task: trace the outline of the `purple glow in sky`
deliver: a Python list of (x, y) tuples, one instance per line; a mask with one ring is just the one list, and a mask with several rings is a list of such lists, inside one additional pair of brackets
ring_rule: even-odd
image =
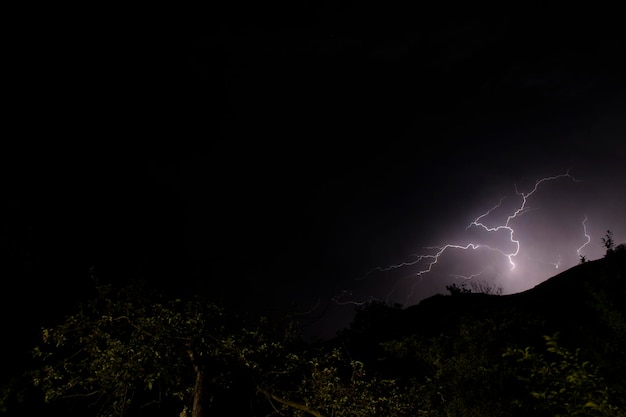
[[(513, 185), (512, 193), (500, 198), (495, 205), (487, 209), (455, 232), (442, 231), (439, 242), (408, 255), (401, 262), (373, 268), (356, 281), (380, 280), (385, 283), (378, 288), (389, 288), (383, 300), (398, 302), (406, 306), (417, 303), (423, 298), (436, 293), (445, 293), (445, 286), (462, 280), (481, 280), (507, 294), (523, 291), (580, 262), (582, 256), (589, 260), (603, 256), (605, 248), (601, 246), (601, 239), (609, 229), (618, 234), (618, 243), (626, 238), (624, 222), (615, 211), (610, 222), (599, 211), (624, 209), (624, 196), (615, 199), (605, 195), (603, 201), (598, 193), (592, 201), (588, 200), (593, 189), (602, 188), (601, 184), (593, 184), (575, 177), (568, 171), (564, 173), (538, 178), (533, 185)], [(355, 289), (345, 290), (334, 299), (339, 305), (355, 305), (381, 296), (364, 295), (359, 298)]]
[[(178, 26), (160, 24), (112, 33), (109, 20), (59, 36), (58, 22), (50, 21), (54, 28), (38, 27), (9, 62), (14, 74), (8, 119), (20, 135), (7, 141), (1, 173), (12, 214), (4, 217), (13, 237), (3, 239), (12, 273), (27, 288), (38, 288), (37, 300), (49, 300), (50, 287), (69, 297), (61, 281), (82, 282), (89, 267), (96, 265), (121, 281), (138, 274), (175, 290), (204, 291), (241, 309), (328, 306), (319, 331), (327, 336), (349, 323), (356, 304), (375, 298), (410, 305), (465, 280), (484, 280), (509, 293), (525, 290), (586, 258), (591, 261), (604, 255), (601, 239), (610, 228), (617, 244), (626, 241), (626, 68), (623, 40), (623, 1), (596, 8), (580, 7), (543, 4), (538, 8), (503, 5), (500, 13), (491, 10), (451, 17), (448, 5), (407, 3), (399, 8), (355, 2), (291, 2), (288, 8), (259, 3), (252, 10), (230, 4)], [(51, 137), (67, 138), (66, 148), (54, 140), (40, 153), (31, 140)]]

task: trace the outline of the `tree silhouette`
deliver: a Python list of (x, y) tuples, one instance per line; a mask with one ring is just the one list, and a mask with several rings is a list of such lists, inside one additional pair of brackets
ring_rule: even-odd
[(264, 413), (298, 417), (306, 414), (318, 417), (340, 415), (376, 416), (382, 414), (389, 416), (413, 415), (401, 387), (397, 387), (393, 378), (379, 378), (360, 361), (353, 360), (345, 349), (310, 346), (301, 341), (294, 322), (283, 323), (263, 317), (245, 319), (201, 298), (166, 300), (159, 294), (151, 294), (142, 285), (134, 284), (116, 290), (110, 285), (99, 285), (96, 297), (56, 326), (42, 329), (42, 343), (33, 352), (40, 365), (31, 374), (34, 385), (42, 390), (46, 402), (71, 401), (73, 406), (95, 409), (98, 417), (121, 416), (133, 410), (182, 409), (181, 417), (201, 417), (210, 413), (240, 415), (239, 407), (254, 402)]
[(601, 238), (604, 247), (606, 248), (606, 255), (604, 256), (609, 256), (613, 252), (615, 243), (614, 245), (613, 233), (609, 230), (607, 230), (605, 237)]
[[(611, 257), (574, 269), (547, 284), (511, 297), (490, 297), (465, 294), (480, 291), (494, 295), (493, 287), (453, 284), (448, 289), (454, 297), (438, 295), (408, 308), (376, 301), (359, 307), (351, 326), (329, 341), (304, 342), (292, 319), (262, 317), (249, 311), (235, 313), (196, 295), (175, 300), (136, 284), (117, 287), (99, 284), (94, 297), (56, 325), (42, 329), (42, 342), (35, 350), (36, 370), (26, 373), (39, 388), (30, 389), (53, 403), (26, 415), (56, 414), (55, 409), (68, 415), (133, 416), (179, 415), (185, 417), (209, 415), (310, 416), (446, 416), (450, 415), (508, 417), (520, 415), (567, 415), (626, 416), (626, 361), (626, 312), (624, 304), (626, 245), (613, 246)], [(8, 387), (0, 388), (0, 411), (13, 410)], [(555, 306), (550, 306), (557, 295), (566, 293)]]

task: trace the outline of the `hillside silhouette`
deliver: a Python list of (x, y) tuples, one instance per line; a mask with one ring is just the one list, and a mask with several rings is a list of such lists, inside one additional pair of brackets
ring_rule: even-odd
[[(425, 299), (417, 304), (403, 309), (398, 306), (390, 306), (383, 303), (373, 303), (359, 310), (358, 314), (364, 315), (373, 314), (363, 310), (389, 310), (386, 314), (379, 312), (380, 316), (370, 331), (386, 333), (404, 334), (415, 332), (426, 334), (436, 334), (472, 317), (477, 318), (488, 316), (496, 317), (507, 312), (534, 315), (543, 319), (547, 330), (552, 328), (574, 333), (581, 337), (584, 331), (599, 331), (598, 325), (606, 318), (600, 310), (613, 307), (621, 314), (626, 313), (626, 253), (621, 251), (612, 256), (579, 264), (554, 276), (535, 286), (522, 292), (506, 295), (499, 295), (468, 291), (457, 294), (448, 295), (438, 294)], [(357, 316), (356, 323), (362, 320)]]
[[(380, 372), (412, 378), (420, 377), (437, 382), (460, 402), (455, 410), (441, 404), (430, 406), (454, 412), (471, 410), (479, 415), (523, 415), (522, 409), (535, 415), (550, 415), (564, 398), (537, 395), (542, 388), (535, 386), (525, 400), (520, 400), (517, 393), (529, 388), (517, 384), (524, 378), (528, 384), (537, 384), (541, 372), (568, 369), (567, 380), (575, 381), (580, 369), (590, 366), (595, 370), (592, 378), (601, 378), (616, 398), (626, 398), (626, 255), (625, 246), (621, 245), (602, 259), (579, 264), (523, 292), (506, 295), (454, 291), (449, 295), (439, 294), (423, 300), (419, 304), (405, 308), (377, 302), (360, 308), (351, 326), (341, 333), (340, 340), (349, 346), (354, 355), (376, 366)], [(532, 361), (534, 371), (523, 377), (519, 376), (520, 368), (512, 372), (518, 376), (507, 380), (507, 372)], [(538, 398), (545, 402), (530, 408), (510, 409), (508, 405), (521, 401), (528, 404)], [(518, 352), (518, 361), (513, 365), (507, 361), (507, 352)], [(558, 390), (543, 388), (550, 392), (575, 391), (579, 388), (562, 386)], [(550, 398), (554, 403), (552, 408), (544, 405)], [(482, 377), (474, 373), (475, 369), (483, 369)], [(548, 384), (544, 374), (541, 384)]]

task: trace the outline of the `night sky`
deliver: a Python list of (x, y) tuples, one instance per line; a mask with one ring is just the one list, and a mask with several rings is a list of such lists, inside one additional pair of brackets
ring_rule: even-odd
[[(88, 287), (90, 266), (106, 279), (121, 282), (138, 275), (173, 293), (206, 292), (237, 308), (292, 308), (326, 314), (311, 334), (326, 337), (348, 324), (355, 304), (374, 299), (411, 305), (473, 275), (509, 293), (525, 290), (578, 263), (580, 253), (592, 260), (604, 255), (601, 239), (610, 228), (617, 243), (626, 242), (626, 71), (622, 16), (626, 11), (617, 1), (593, 10), (565, 10), (553, 7), (462, 12), (454, 18), (446, 6), (414, 8), (375, 7), (359, 2), (290, 2), (290, 6), (218, 7), (189, 16), (161, 12), (121, 18), (115, 12), (85, 14), (84, 19), (47, 21), (45, 16), (25, 18), (10, 62), (8, 126), (2, 158), (4, 282), (14, 284), (3, 313), (27, 315), (33, 323), (50, 311), (70, 309), (77, 289)], [(480, 219), (486, 228), (502, 227), (524, 200), (516, 191), (528, 196), (523, 212), (508, 222), (520, 251), (508, 261), (516, 247), (507, 228), (492, 233), (471, 223), (501, 202), (501, 206)], [(434, 254), (447, 244), (466, 246), (471, 243), (484, 246), (468, 250), (446, 248), (428, 274), (422, 272), (434, 258), (400, 268), (384, 269)]]

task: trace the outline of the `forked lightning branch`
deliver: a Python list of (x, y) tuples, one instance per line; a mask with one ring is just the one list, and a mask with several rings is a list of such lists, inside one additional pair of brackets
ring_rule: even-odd
[[(497, 233), (506, 235), (507, 239), (504, 245), (490, 245), (480, 242), (472, 242), (464, 244), (450, 243), (440, 246), (430, 246), (424, 248), (424, 253), (411, 254), (409, 261), (373, 268), (358, 280), (363, 280), (374, 274), (383, 273), (404, 268), (412, 268), (409, 277), (421, 277), (432, 272), (442, 258), (450, 251), (474, 251), (481, 249), (492, 251), (505, 258), (512, 272), (517, 267), (516, 258), (519, 254), (522, 243), (516, 236), (515, 220), (530, 210), (528, 202), (541, 186), (548, 182), (564, 179), (574, 182), (582, 182), (574, 178), (568, 171), (562, 174), (537, 179), (530, 191), (520, 192), (515, 185), (515, 192), (519, 199), (519, 204), (512, 209), (501, 224), (493, 226), (488, 226), (487, 221), (495, 210), (501, 209), (504, 198), (501, 198), (497, 204), (477, 217), (467, 225), (466, 230), (475, 228), (491, 234)], [(582, 257), (582, 251), (591, 240), (587, 230), (587, 216), (582, 221), (582, 227), (585, 239), (584, 243), (577, 249), (578, 256)], [(348, 300), (343, 297), (335, 297), (335, 302), (342, 304), (360, 304), (360, 301)], [(452, 276), (470, 279), (482, 274), (488, 268), (483, 268), (481, 272), (464, 275), (457, 274)], [(415, 280), (407, 297), (407, 301), (412, 297), (415, 289), (416, 282)], [(398, 281), (388, 295), (387, 300), (397, 290)]]

